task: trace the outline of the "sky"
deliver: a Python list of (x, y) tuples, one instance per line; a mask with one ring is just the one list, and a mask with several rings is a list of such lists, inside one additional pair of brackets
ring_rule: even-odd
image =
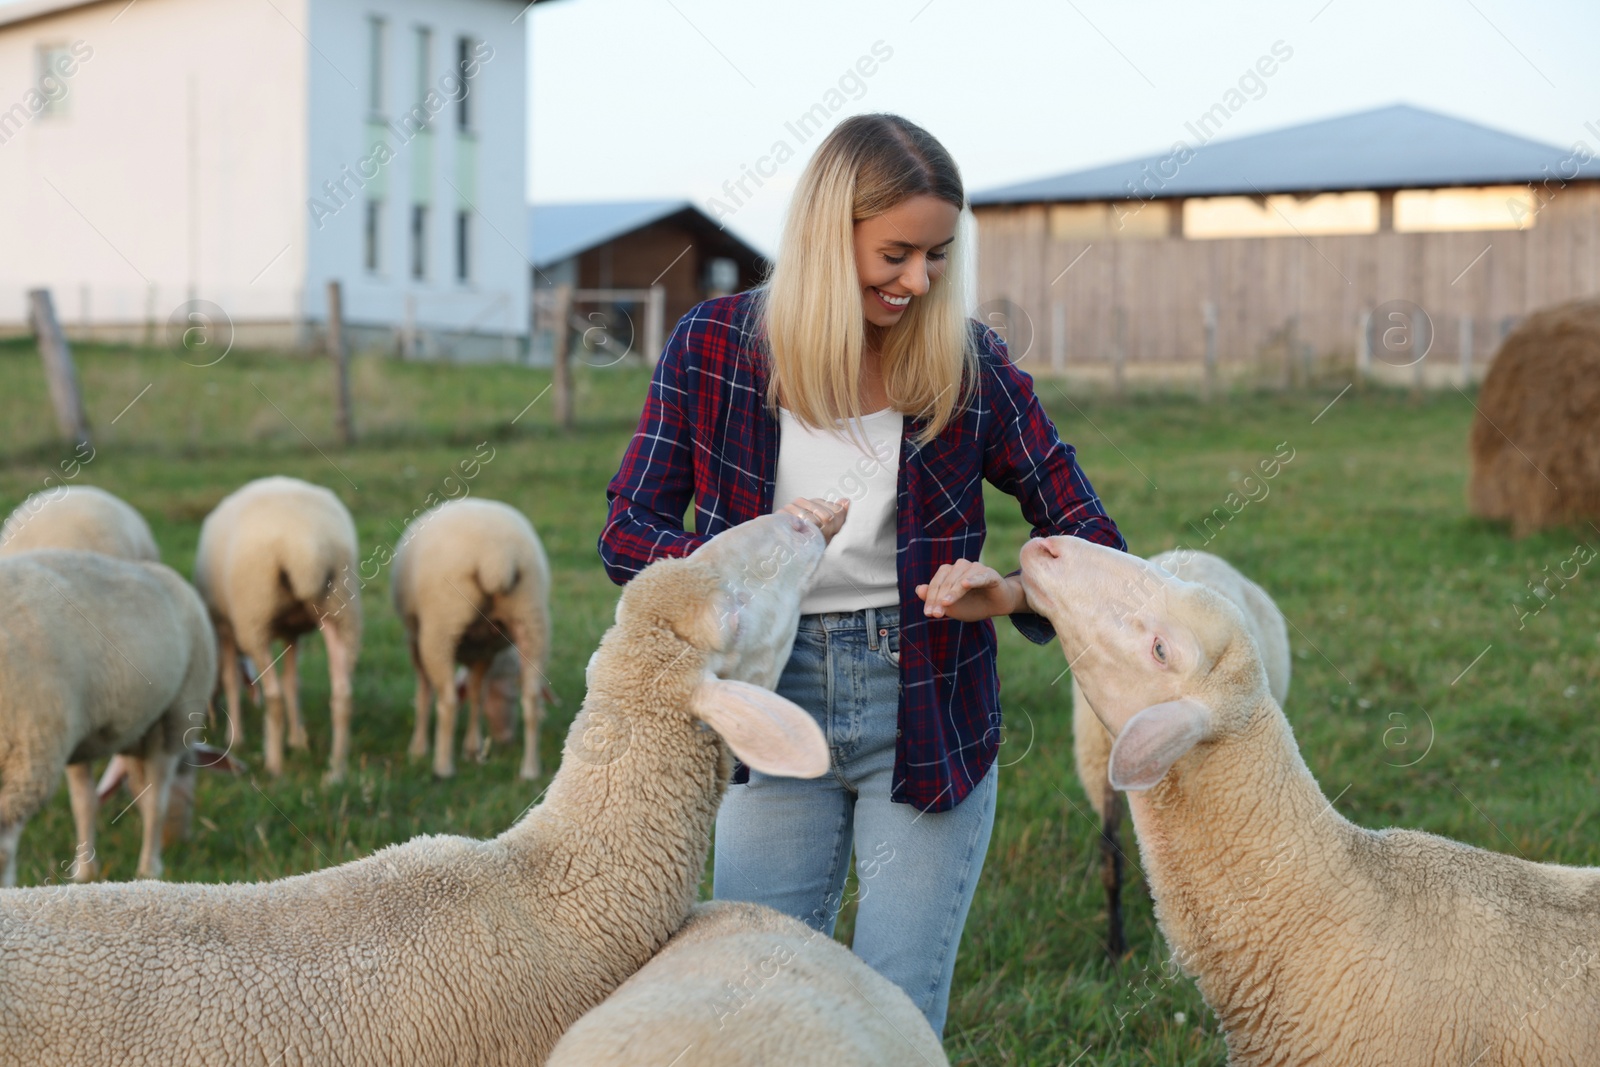
[[(764, 253), (775, 252), (789, 195), (824, 132), (787, 126), (820, 102), (830, 127), (849, 115), (872, 111), (898, 112), (932, 132), (954, 156), (970, 193), (1020, 181), (1168, 150), (1190, 122), (1235, 89), (1262, 57), (1290, 52), (1269, 77), (1245, 81), (1244, 101), (1219, 136), (1232, 137), (1395, 103), (1407, 103), (1564, 147), (1581, 140), (1600, 151), (1600, 140), (1584, 123), (1600, 126), (1600, 66), (1592, 57), (1600, 33), (1600, 4), (1592, 0), (1548, 0), (1536, 5), (1499, 0), (1282, 0), (1270, 3), (1078, 0), (824, 0), (784, 5), (757, 0), (552, 0), (527, 12), (531, 46), (529, 199), (544, 201), (688, 198)], [(794, 154), (780, 164), (779, 141)]]

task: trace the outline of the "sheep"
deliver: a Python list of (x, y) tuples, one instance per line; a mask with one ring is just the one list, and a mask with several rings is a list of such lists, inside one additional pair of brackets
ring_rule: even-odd
[(566, 1032), (552, 1052), (546, 1067), (661, 1067), (675, 1055), (700, 1067), (752, 1067), (779, 1062), (796, 1067), (926, 1067), (949, 1064), (939, 1040), (912, 999), (839, 942), (772, 908), (744, 902), (716, 901), (696, 906), (687, 922), (648, 963)]
[(688, 917), (704, 870), (716, 811), (732, 772), (734, 755), (769, 774), (816, 777), (829, 765), (825, 737), (809, 713), (770, 692), (794, 642), (801, 600), (822, 558), (824, 535), (810, 522), (782, 513), (762, 517), (713, 537), (686, 558), (660, 560), (643, 570), (621, 593), (616, 620), (589, 661), (587, 696), (565, 740), (563, 760), (540, 802), (499, 837), (484, 842), (447, 834), (423, 836), (340, 866), (263, 884), (99, 884), (0, 895), (0, 1047), (9, 1061), (28, 1063), (389, 1063), (531, 1067), (543, 1062), (563, 1031), (647, 962)]
[(59, 486), (31, 494), (10, 514), (0, 528), (0, 556), (40, 548), (74, 548), (99, 552), (123, 559), (160, 561), (160, 554), (148, 524), (135, 509), (109, 492), (92, 486)]
[[(1101, 823), (1102, 884), (1106, 892), (1108, 913), (1107, 953), (1113, 959), (1119, 959), (1127, 949), (1121, 913), (1123, 854), (1120, 841), (1123, 810), (1120, 796), (1110, 785), (1106, 774), (1113, 739), (1072, 678), (1071, 685), (1075, 759), (1078, 776)], [(1269, 595), (1220, 557), (1198, 550), (1178, 548), (1150, 557), (1150, 562), (1176, 577), (1206, 585), (1229, 598), (1245, 612), (1250, 631), (1262, 653), (1273, 698), (1281, 704), (1287, 699), (1291, 669), (1290, 650), (1286, 622)]]
[[(222, 687), (226, 695), (230, 748), (237, 749), (243, 741), (238, 658), (241, 652), (258, 665), (266, 707), (264, 734), (265, 769), (272, 777), (282, 774), (285, 706), (288, 713), (288, 745), (299, 750), (308, 747), (298, 697), (297, 642), (303, 634), (320, 629), (328, 652), (333, 733), (327, 781), (342, 781), (347, 769), (352, 706), (352, 677), (361, 642), (362, 614), (356, 579), (357, 535), (350, 513), (330, 490), (293, 478), (278, 476), (253, 480), (223, 499), (201, 524), (194, 580), (209, 610), (218, 635)], [(275, 639), (285, 643), (281, 682), (270, 647)]]
[[(1115, 736), (1108, 767), (1112, 784), (1130, 792), (1129, 803), (1159, 922), (1178, 967), (1192, 976), (1222, 1025), (1232, 1064), (1444, 1065), (1573, 1067), (1600, 1062), (1600, 870), (1529, 862), (1416, 831), (1361, 829), (1337, 814), (1308, 769), (1270, 687), (1260, 652), (1241, 609), (1215, 590), (1173, 578), (1147, 562), (1073, 538), (1028, 541), (1021, 554), (1027, 604), (1050, 618), (1083, 689)], [(1122, 591), (1143, 584), (1154, 594), (1134, 604)]]
[(137, 876), (156, 879), (161, 873), (161, 837), (171, 782), (190, 730), (202, 720), (216, 679), (215, 638), (199, 596), (176, 572), (159, 563), (125, 561), (95, 551), (39, 549), (0, 558), (0, 599), (7, 616), (0, 634), (0, 798), (0, 885), (16, 885), (18, 841), (26, 821), (45, 804), (66, 769), (78, 843), (71, 876), (78, 882), (93, 878), (96, 800), (88, 761), (117, 753), (127, 754), (144, 829)]
[[(162, 833), (163, 850), (189, 838), (199, 769), (223, 771), (236, 775), (248, 773), (248, 766), (225, 750), (202, 742), (190, 745), (178, 762), (169, 786), (168, 806)], [(96, 803), (103, 806), (119, 787), (130, 782), (132, 773), (128, 757), (118, 754), (108, 764), (95, 788)], [(197, 732), (191, 727), (189, 734)]]
[(481, 761), (488, 751), (479, 728), (486, 676), (495, 657), (510, 645), (521, 665), (521, 709), (525, 735), (520, 777), (530, 780), (539, 777), (538, 736), (550, 642), (549, 599), (550, 573), (545, 551), (529, 520), (518, 510), (501, 502), (468, 498), (445, 502), (417, 517), (403, 532), (393, 557), (392, 601), (404, 625), (416, 677), (415, 726), (409, 749), (412, 759), (427, 755), (430, 690), (437, 700), (433, 774), (442, 778), (454, 775), (454, 731), (458, 704), (454, 673), (457, 660), (469, 666), (467, 691), (469, 710), (463, 754)]

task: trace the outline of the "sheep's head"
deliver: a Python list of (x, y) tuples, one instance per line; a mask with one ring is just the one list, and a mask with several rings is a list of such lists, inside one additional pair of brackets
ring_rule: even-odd
[(1149, 561), (1078, 538), (1058, 537), (1028, 541), (1021, 553), (1023, 583), (1030, 607), (1051, 620), (1083, 695), (1115, 739), (1109, 767), (1111, 784), (1117, 789), (1140, 790), (1156, 786), (1173, 764), (1197, 746), (1243, 726), (1260, 699), (1268, 699), (1265, 671), (1240, 609), (1224, 596), (1204, 586), (1181, 580)]
[(646, 569), (626, 587), (617, 607), (618, 629), (663, 626), (698, 656), (681, 659), (699, 673), (690, 702), (692, 713), (713, 729), (744, 762), (764, 772), (794, 777), (816, 777), (827, 770), (827, 744), (813, 718), (803, 709), (771, 692), (790, 655), (798, 626), (800, 600), (813, 581), (827, 542), (817, 526), (791, 514), (764, 515), (721, 533), (683, 559), (659, 561)]

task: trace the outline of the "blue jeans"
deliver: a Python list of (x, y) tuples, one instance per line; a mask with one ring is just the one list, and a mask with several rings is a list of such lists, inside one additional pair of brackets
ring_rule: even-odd
[(899, 631), (897, 607), (802, 616), (791, 657), (776, 692), (811, 712), (823, 730), (830, 748), (830, 772), (814, 780), (773, 777), (751, 770), (749, 784), (730, 786), (716, 821), (713, 897), (766, 904), (832, 936), (853, 847), (859, 891), (853, 950), (873, 968), (902, 988), (942, 1036), (958, 945), (989, 842), (995, 812), (997, 765), (955, 809), (933, 814), (890, 800), (897, 732)]

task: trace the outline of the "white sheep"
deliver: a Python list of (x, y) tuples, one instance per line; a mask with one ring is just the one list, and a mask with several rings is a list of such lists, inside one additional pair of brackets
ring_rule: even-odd
[(82, 550), (39, 549), (0, 558), (0, 602), (6, 610), (0, 629), (0, 814), (1, 885), (15, 885), (17, 845), (25, 822), (45, 804), (66, 768), (79, 845), (71, 874), (79, 882), (93, 877), (96, 795), (88, 764), (92, 759), (126, 753), (144, 828), (137, 875), (153, 878), (161, 874), (160, 848), (170, 784), (190, 731), (202, 724), (215, 680), (215, 638), (199, 596), (178, 574), (160, 563), (127, 561)]
[(939, 1039), (906, 993), (832, 938), (770, 908), (745, 902), (719, 901), (698, 905), (682, 928), (645, 966), (562, 1035), (546, 1067), (662, 1067), (671, 1060), (700, 1067), (752, 1067), (780, 1063), (793, 1067), (935, 1067), (948, 1064)]
[(469, 713), (463, 751), (468, 758), (483, 758), (487, 752), (480, 725), (486, 677), (493, 661), (508, 645), (514, 649), (521, 675), (521, 707), (525, 738), (520, 777), (531, 780), (539, 776), (538, 737), (550, 644), (549, 590), (550, 574), (546, 553), (530, 522), (520, 511), (502, 502), (468, 498), (443, 503), (417, 517), (403, 532), (393, 556), (392, 598), (404, 626), (416, 677), (415, 726), (408, 754), (417, 759), (427, 754), (430, 704), (437, 700), (437, 715), (433, 771), (440, 778), (454, 774), (453, 746), (457, 709), (456, 662), (467, 664)]
[(8, 516), (0, 530), (0, 556), (40, 548), (72, 548), (94, 551), (124, 559), (160, 561), (160, 554), (148, 524), (134, 508), (107, 491), (93, 486), (59, 486), (31, 494)]
[[(258, 665), (265, 704), (264, 750), (266, 771), (275, 776), (282, 773), (285, 707), (288, 714), (288, 744), (296, 749), (308, 747), (298, 696), (297, 643), (301, 636), (316, 629), (322, 633), (328, 656), (333, 734), (327, 779), (342, 780), (347, 768), (352, 708), (352, 677), (361, 642), (362, 614), (357, 577), (357, 535), (350, 513), (332, 491), (297, 479), (278, 476), (253, 480), (223, 499), (201, 524), (194, 581), (210, 611), (218, 635), (220, 672), (229, 718), (229, 747), (238, 751), (244, 738), (240, 708), (241, 652)], [(274, 640), (284, 642), (282, 681), (271, 648)]]
[(816, 776), (827, 770), (827, 742), (809, 713), (770, 692), (793, 644), (802, 596), (822, 559), (824, 538), (816, 526), (788, 515), (769, 515), (726, 531), (685, 558), (657, 561), (624, 588), (613, 625), (588, 663), (589, 689), (544, 800), (495, 840), (427, 835), (346, 864), (270, 883), (229, 885), (122, 883), (0, 893), (0, 1049), (11, 1063), (337, 1063), (532, 1067), (543, 1062), (562, 1032), (650, 959), (687, 918), (702, 877), (717, 809), (733, 768), (733, 755), (770, 774)]
[[(1071, 681), (1075, 761), (1079, 778), (1101, 823), (1102, 884), (1106, 892), (1108, 915), (1107, 954), (1116, 959), (1127, 950), (1121, 912), (1123, 853), (1120, 840), (1123, 810), (1120, 794), (1108, 783), (1107, 771), (1113, 738), (1082, 693), (1075, 677)], [(1261, 652), (1266, 668), (1271, 692), (1280, 705), (1287, 699), (1292, 662), (1286, 621), (1266, 592), (1220, 557), (1196, 549), (1178, 548), (1150, 557), (1150, 562), (1178, 578), (1203, 584), (1228, 597), (1244, 611), (1247, 625)]]
[[(1022, 551), (1022, 576), (1029, 606), (1050, 618), (1084, 691), (1115, 736), (1109, 764), (1112, 784), (1126, 791), (1160, 925), (1180, 969), (1192, 975), (1222, 1023), (1232, 1064), (1439, 1065), (1575, 1067), (1600, 1062), (1600, 869), (1537, 864), (1407, 829), (1367, 830), (1342, 819), (1311, 776), (1277, 701), (1245, 616), (1229, 599), (1202, 585), (1181, 582), (1143, 560), (1077, 539), (1031, 540)], [(1124, 590), (1155, 582), (1157, 594), (1139, 601)]]

